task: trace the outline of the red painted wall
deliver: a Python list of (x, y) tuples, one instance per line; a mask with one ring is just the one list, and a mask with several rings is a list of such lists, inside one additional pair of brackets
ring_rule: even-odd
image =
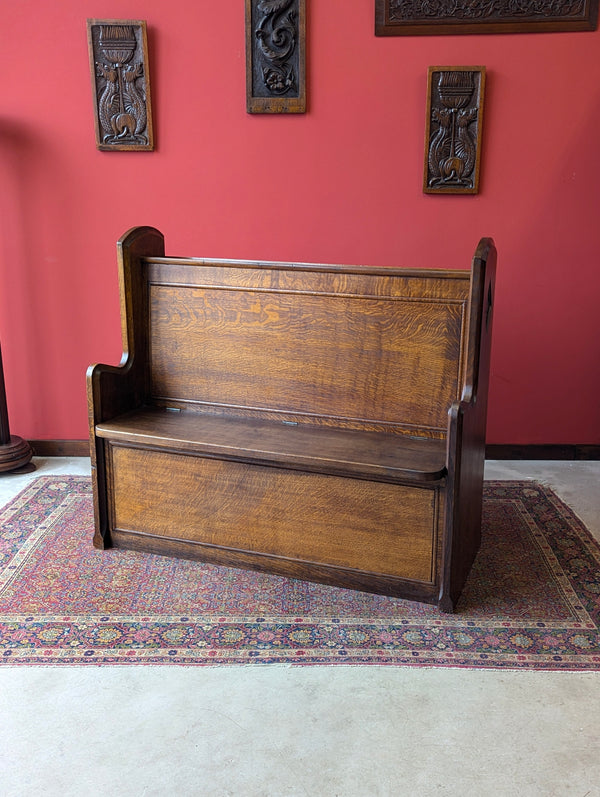
[[(600, 443), (600, 336), (598, 331), (600, 268), (596, 241), (600, 215), (600, 33), (411, 38), (374, 36), (374, 0), (309, 0), (309, 112), (302, 116), (248, 116), (245, 111), (244, 3), (181, 0), (173, 7), (161, 0), (109, 0), (101, 5), (83, 0), (22, 0), (0, 6), (0, 189), (0, 328), (12, 431), (27, 438), (76, 439), (87, 436), (84, 371), (91, 361), (119, 362), (121, 348), (114, 241), (133, 224), (152, 224), (165, 232), (168, 254), (397, 265), (467, 267), (480, 235), (493, 235), (500, 250), (488, 437), (490, 443)], [(156, 144), (155, 153), (103, 153), (95, 150), (85, 19), (95, 17), (148, 20)], [(487, 65), (488, 85), (480, 195), (472, 197), (424, 196), (421, 191), (427, 67), (433, 65)]]

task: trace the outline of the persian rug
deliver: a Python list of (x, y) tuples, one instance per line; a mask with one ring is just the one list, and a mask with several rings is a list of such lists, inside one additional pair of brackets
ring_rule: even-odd
[(0, 512), (0, 662), (5, 664), (96, 665), (149, 664), (204, 665), (229, 664), (380, 665), (559, 670), (600, 670), (600, 548), (580, 521), (548, 488), (532, 482), (485, 482), (483, 543), (455, 615), (448, 615), (431, 606), (246, 571), (126, 551), (96, 551), (92, 546), (93, 523), (90, 479), (81, 476), (39, 477)]

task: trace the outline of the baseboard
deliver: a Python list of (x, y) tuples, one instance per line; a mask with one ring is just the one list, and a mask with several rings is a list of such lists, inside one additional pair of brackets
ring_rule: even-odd
[(539, 444), (535, 445), (503, 444), (486, 446), (486, 459), (505, 460), (600, 460), (600, 445)]
[(86, 457), (90, 455), (90, 445), (88, 439), (84, 440), (29, 440), (35, 456), (42, 457)]
[[(486, 459), (499, 460), (600, 460), (600, 445), (575, 445), (553, 444), (530, 445), (510, 444), (491, 444), (486, 447)], [(89, 440), (29, 440), (35, 456), (44, 457), (80, 457), (89, 456)]]

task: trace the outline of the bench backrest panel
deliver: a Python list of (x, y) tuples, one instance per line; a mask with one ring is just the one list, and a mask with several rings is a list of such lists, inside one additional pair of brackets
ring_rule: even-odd
[(167, 405), (192, 407), (206, 411), (276, 417), (286, 420), (444, 437), (447, 426), (447, 409), (460, 395), (463, 377), (469, 281), (467, 272), (408, 271), (361, 268), (352, 269), (273, 264), (191, 261), (164, 258), (146, 261), (149, 310), (150, 401)]

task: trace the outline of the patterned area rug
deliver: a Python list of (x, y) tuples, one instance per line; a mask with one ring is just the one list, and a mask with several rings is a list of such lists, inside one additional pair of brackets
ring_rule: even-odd
[(600, 548), (579, 520), (549, 489), (531, 482), (485, 482), (484, 542), (455, 615), (446, 615), (431, 606), (261, 574), (125, 551), (96, 551), (91, 544), (93, 525), (90, 480), (82, 476), (40, 477), (0, 512), (0, 662), (6, 664), (178, 664), (197, 665), (278, 663), (291, 664), (371, 664), (487, 668), (523, 668), (553, 670), (600, 670)]

